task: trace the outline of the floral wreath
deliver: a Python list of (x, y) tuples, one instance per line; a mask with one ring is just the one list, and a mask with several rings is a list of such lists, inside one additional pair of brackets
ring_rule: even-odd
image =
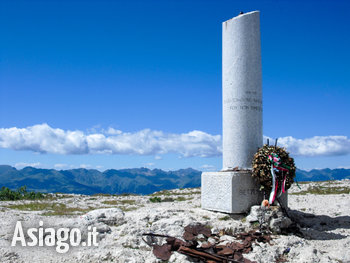
[[(253, 169), (253, 177), (257, 178), (261, 185), (261, 190), (266, 194), (270, 193), (269, 198), (269, 204), (273, 204), (274, 200), (279, 197), (288, 190), (294, 181), (295, 173), (296, 169), (293, 158), (289, 157), (289, 153), (285, 149), (280, 147), (267, 144), (266, 143), (263, 147), (259, 148), (257, 152), (254, 156), (252, 165)], [(276, 142), (277, 145), (277, 139)]]

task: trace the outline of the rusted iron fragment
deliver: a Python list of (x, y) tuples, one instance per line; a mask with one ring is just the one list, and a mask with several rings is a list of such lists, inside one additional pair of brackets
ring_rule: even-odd
[(167, 244), (163, 244), (162, 246), (156, 245), (153, 246), (153, 254), (158, 258), (162, 260), (169, 260), (169, 257), (170, 259), (172, 253), (171, 250), (171, 245)]
[(199, 251), (195, 249), (190, 248), (182, 246), (182, 247), (179, 248), (178, 252), (191, 256), (197, 258), (207, 261), (205, 260), (211, 260), (215, 262), (224, 262), (222, 258), (219, 257), (205, 252)]
[[(153, 252), (156, 257), (163, 260), (168, 260), (170, 257), (173, 250), (191, 257), (210, 263), (216, 262), (229, 263), (254, 263), (247, 259), (242, 255), (248, 253), (253, 250), (252, 245), (257, 242), (270, 243), (271, 237), (255, 230), (234, 235), (225, 232), (224, 230), (214, 235), (208, 227), (200, 224), (186, 226), (183, 237), (185, 241), (178, 238), (163, 235), (151, 234), (143, 234), (147, 236), (166, 238), (166, 244), (160, 245), (152, 242), (152, 244), (146, 243), (153, 247)], [(239, 240), (238, 242), (234, 241), (220, 246), (220, 234), (224, 234), (228, 235), (228, 234)], [(216, 242), (211, 243), (207, 240), (210, 236)], [(203, 241), (199, 247), (198, 245), (199, 241)]]
[(206, 237), (210, 237), (212, 233), (211, 234), (211, 229), (207, 226), (200, 224), (195, 224), (193, 225), (189, 225), (184, 228), (186, 234), (187, 233), (194, 235), (192, 236), (198, 236), (196, 235), (202, 234)]

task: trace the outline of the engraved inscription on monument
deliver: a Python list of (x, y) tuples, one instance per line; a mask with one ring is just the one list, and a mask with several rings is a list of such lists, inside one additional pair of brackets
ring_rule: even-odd
[(256, 91), (246, 91), (246, 97), (238, 98), (231, 98), (225, 99), (223, 100), (224, 106), (229, 108), (231, 110), (249, 110), (262, 112), (262, 100), (256, 97), (251, 96), (256, 95)]

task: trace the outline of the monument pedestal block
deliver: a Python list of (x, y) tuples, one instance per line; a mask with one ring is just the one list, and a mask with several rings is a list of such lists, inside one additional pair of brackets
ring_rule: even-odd
[[(252, 176), (252, 172), (248, 170), (246, 171), (231, 171), (209, 172), (203, 172), (201, 176), (201, 205), (203, 209), (221, 212), (237, 214), (240, 213), (245, 213), (250, 211), (251, 206), (256, 205), (260, 205), (263, 200), (263, 193), (259, 190), (260, 186), (259, 185)], [(281, 196), (281, 201), (285, 207), (287, 207), (288, 197), (286, 193)]]
[(203, 209), (229, 213), (242, 213), (249, 212), (251, 206), (261, 204), (263, 197), (263, 193), (259, 189), (259, 185), (251, 175), (251, 171), (233, 171), (205, 172), (201, 174), (201, 204)]

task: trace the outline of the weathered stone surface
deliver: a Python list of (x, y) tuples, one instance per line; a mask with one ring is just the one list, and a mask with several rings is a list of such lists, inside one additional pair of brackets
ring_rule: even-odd
[(281, 208), (277, 206), (274, 206), (269, 208), (263, 207), (256, 205), (257, 206), (252, 206), (249, 214), (246, 219), (247, 219), (247, 222), (252, 223), (257, 222), (261, 223), (263, 228), (267, 228), (271, 231), (275, 233), (281, 233), (281, 230), (286, 229), (293, 223), (291, 219), (285, 216), (282, 212)]
[(93, 222), (95, 221), (103, 223), (107, 225), (116, 225), (124, 223), (124, 215), (123, 211), (119, 208), (106, 208), (104, 209), (99, 209), (93, 210), (84, 215), (83, 218), (88, 222)]
[(250, 223), (257, 222), (258, 222), (260, 217), (261, 217), (262, 211), (261, 207), (258, 205), (256, 205), (251, 207), (249, 215), (245, 218), (248, 220), (246, 221)]
[(98, 240), (104, 239), (105, 234), (111, 232), (110, 226), (115, 226), (120, 225), (125, 223), (124, 213), (121, 209), (117, 208), (101, 208), (103, 209), (98, 209), (90, 211), (84, 215), (74, 218), (68, 219), (59, 225), (59, 227), (65, 227), (70, 229), (75, 228), (80, 228), (82, 237), (81, 235), (82, 240), (86, 240), (89, 229), (88, 226), (92, 230), (93, 227), (96, 227), (96, 231), (98, 234)]
[(279, 233), (281, 232), (281, 229), (285, 229), (287, 228), (293, 223), (290, 218), (283, 216), (279, 216), (281, 217), (273, 218), (271, 219), (270, 224), (270, 230), (274, 232)]
[(201, 183), (201, 200), (202, 208), (217, 211), (229, 213), (243, 213), (249, 211), (251, 205), (260, 204), (263, 199), (262, 193), (258, 190), (259, 188), (256, 182), (252, 177), (250, 171), (236, 171), (234, 172), (206, 172), (202, 174)]
[(258, 148), (262, 146), (263, 141), (262, 130), (262, 84), (260, 30), (260, 12), (256, 11), (243, 14), (226, 21), (222, 25), (222, 68), (223, 102), (223, 171), (237, 166), (244, 169), (251, 167), (253, 156), (256, 152)]

